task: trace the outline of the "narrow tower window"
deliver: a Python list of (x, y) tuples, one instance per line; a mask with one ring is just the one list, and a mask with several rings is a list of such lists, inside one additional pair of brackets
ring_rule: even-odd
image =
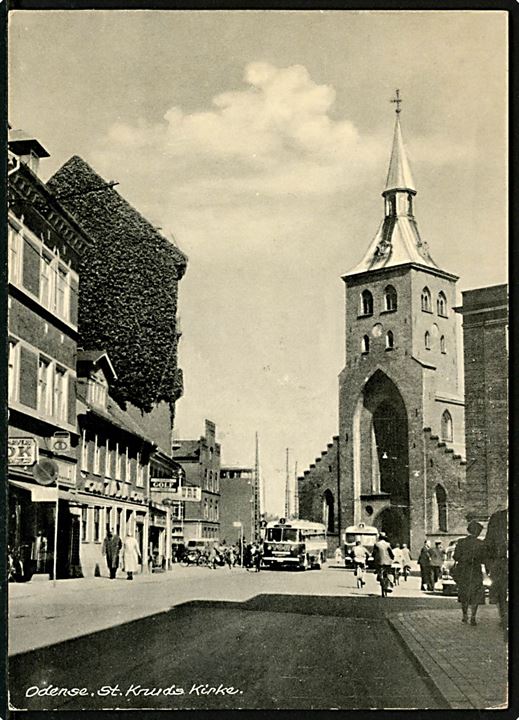
[(408, 199), (408, 203), (407, 214), (412, 217), (413, 215), (413, 197), (411, 193), (409, 193), (407, 199)]
[(446, 346), (445, 337), (442, 335), (440, 339), (440, 349), (442, 354), (446, 354)]
[(443, 317), (447, 317), (447, 302), (445, 294), (441, 291), (438, 296), (437, 303), (437, 314)]
[(453, 442), (453, 424), (451, 415), (449, 411), (446, 409), (442, 415), (441, 422), (441, 437), (444, 442)]
[(430, 350), (431, 348), (430, 333), (427, 331), (425, 334), (424, 339), (425, 350)]
[(392, 331), (388, 331), (386, 335), (386, 350), (390, 350), (394, 348), (394, 336)]
[(362, 339), (361, 346), (361, 351), (364, 355), (365, 354), (369, 353), (370, 340), (368, 335), (364, 335)]
[(397, 293), (395, 289), (392, 285), (388, 285), (384, 291), (385, 311), (395, 311), (397, 308)]
[(426, 287), (422, 290), (421, 299), (421, 303), (422, 311), (431, 312), (431, 294), (428, 288)]
[(361, 295), (361, 315), (373, 315), (373, 298), (372, 293), (368, 290), (364, 290)]
[(436, 526), (438, 531), (443, 532), (447, 532), (447, 497), (446, 492), (442, 485), (438, 484), (435, 489), (435, 504)]

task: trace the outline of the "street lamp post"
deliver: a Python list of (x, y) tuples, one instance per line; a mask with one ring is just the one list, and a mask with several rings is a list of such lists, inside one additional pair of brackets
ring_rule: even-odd
[(233, 527), (239, 527), (240, 529), (240, 565), (243, 569), (243, 554), (244, 556), (243, 547), (244, 541), (243, 534), (243, 525), (241, 521), (234, 521), (233, 523)]

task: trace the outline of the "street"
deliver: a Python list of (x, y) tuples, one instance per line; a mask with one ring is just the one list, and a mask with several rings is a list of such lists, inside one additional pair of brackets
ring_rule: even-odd
[(138, 577), (134, 583), (104, 578), (61, 582), (57, 588), (43, 582), (11, 587), (10, 689), (12, 706), (19, 709), (138, 708), (433, 708), (450, 707), (389, 620), (418, 610), (456, 611), (456, 599), (421, 594), (417, 576), (396, 587), (391, 598), (381, 599), (374, 575), (368, 575), (366, 588), (357, 590), (352, 572), (333, 566), (313, 572), (263, 571), (259, 574), (238, 570), (175, 567), (167, 574)]

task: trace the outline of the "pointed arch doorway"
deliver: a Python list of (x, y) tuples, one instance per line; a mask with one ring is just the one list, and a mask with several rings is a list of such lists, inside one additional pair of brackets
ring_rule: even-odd
[(410, 543), (409, 472), (408, 421), (406, 408), (401, 394), (394, 382), (382, 370), (377, 370), (368, 380), (363, 388), (355, 414), (354, 427), (354, 472), (357, 487), (360, 519), (365, 520), (362, 509), (369, 505), (376, 510), (372, 522), (381, 531), (386, 532), (390, 541), (394, 543)]

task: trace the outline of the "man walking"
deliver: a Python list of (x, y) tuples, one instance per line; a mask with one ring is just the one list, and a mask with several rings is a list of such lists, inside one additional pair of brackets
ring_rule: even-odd
[(421, 575), (421, 589), (422, 591), (435, 589), (433, 587), (431, 573), (431, 546), (429, 541), (425, 540), (418, 559), (418, 563), (420, 567)]
[(391, 583), (388, 576), (394, 559), (394, 554), (391, 547), (384, 532), (380, 532), (378, 541), (374, 544), (373, 553), (374, 564), (377, 571), (377, 578), (381, 585), (383, 598), (388, 593), (392, 592)]
[(102, 553), (106, 556), (106, 560), (110, 575), (110, 579), (115, 579), (118, 566), (119, 566), (119, 556), (122, 545), (122, 541), (118, 535), (110, 530), (108, 530), (106, 538), (103, 542)]
[(357, 581), (357, 587), (362, 588), (365, 584), (365, 578), (366, 566), (369, 556), (369, 552), (366, 547), (361, 544), (360, 540), (357, 540), (350, 552), (354, 567), (354, 571)]
[(441, 568), (443, 564), (445, 556), (441, 541), (435, 541), (435, 547), (431, 549), (430, 554), (431, 572), (432, 586), (433, 590), (441, 575)]

